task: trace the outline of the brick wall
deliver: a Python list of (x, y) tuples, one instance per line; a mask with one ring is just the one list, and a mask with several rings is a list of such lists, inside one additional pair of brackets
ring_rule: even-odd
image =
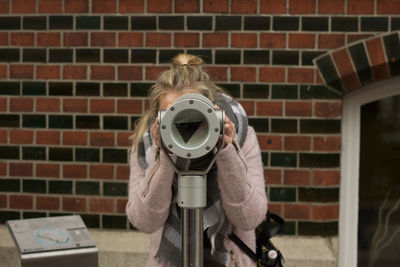
[(287, 221), (286, 234), (315, 235), (337, 235), (339, 209), (341, 96), (324, 85), (312, 59), (334, 49), (362, 39), (400, 29), (400, 1), (390, 0), (99, 0), (0, 0), (0, 223), (10, 219), (67, 214), (80, 214), (89, 227), (127, 229), (129, 225), (124, 213), (127, 196), (127, 183), (129, 170), (127, 153), (128, 139), (134, 122), (145, 108), (148, 89), (161, 71), (167, 69), (169, 60), (178, 53), (185, 52), (201, 55), (207, 63), (206, 69), (217, 83), (226, 89), (243, 104), (249, 116), (250, 124), (256, 129), (262, 151), (271, 210), (284, 216)]

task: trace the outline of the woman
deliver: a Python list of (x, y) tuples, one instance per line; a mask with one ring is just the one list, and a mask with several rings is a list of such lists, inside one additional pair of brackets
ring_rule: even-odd
[[(181, 266), (180, 210), (176, 203), (177, 185), (173, 167), (161, 151), (156, 117), (159, 109), (166, 109), (180, 96), (187, 93), (200, 93), (225, 110), (227, 114), (224, 137), (224, 147), (216, 157), (216, 162), (207, 175), (207, 206), (204, 210), (204, 266), (256, 266), (253, 261), (225, 236), (232, 231), (251, 248), (255, 251), (255, 228), (263, 221), (267, 208), (262, 162), (259, 147), (254, 129), (247, 125), (247, 119), (241, 106), (225, 94), (223, 90), (210, 81), (208, 75), (200, 69), (203, 61), (197, 56), (182, 54), (174, 58), (172, 68), (162, 73), (156, 83), (150, 90), (150, 107), (137, 122), (132, 138), (133, 144), (130, 163), (129, 199), (126, 209), (129, 220), (137, 229), (151, 234), (151, 242), (147, 266)], [(210, 155), (197, 159), (187, 160), (171, 155), (178, 166), (192, 170), (208, 164)]]

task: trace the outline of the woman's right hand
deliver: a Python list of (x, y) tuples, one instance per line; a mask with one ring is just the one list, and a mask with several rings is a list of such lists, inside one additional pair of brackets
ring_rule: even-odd
[(152, 134), (154, 142), (157, 147), (160, 147), (160, 145), (159, 130), (158, 117), (157, 118), (156, 116), (155, 121), (153, 125), (151, 130), (151, 134)]

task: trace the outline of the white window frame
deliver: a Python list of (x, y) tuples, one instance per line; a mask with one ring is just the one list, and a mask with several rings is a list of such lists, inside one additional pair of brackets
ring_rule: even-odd
[(341, 173), (340, 192), (339, 236), (339, 267), (346, 267), (357, 266), (358, 250), (358, 214), (359, 192), (359, 173), (360, 131), (360, 110), (362, 105), (381, 99), (397, 95), (400, 95), (400, 76), (368, 85), (356, 91), (350, 93), (345, 96), (343, 102), (342, 131)]

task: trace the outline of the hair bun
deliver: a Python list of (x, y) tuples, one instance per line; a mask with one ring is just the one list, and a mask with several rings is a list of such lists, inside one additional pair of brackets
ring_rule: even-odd
[(200, 57), (189, 54), (180, 54), (173, 58), (173, 67), (175, 68), (192, 66), (190, 67), (197, 67), (201, 66), (204, 62)]

